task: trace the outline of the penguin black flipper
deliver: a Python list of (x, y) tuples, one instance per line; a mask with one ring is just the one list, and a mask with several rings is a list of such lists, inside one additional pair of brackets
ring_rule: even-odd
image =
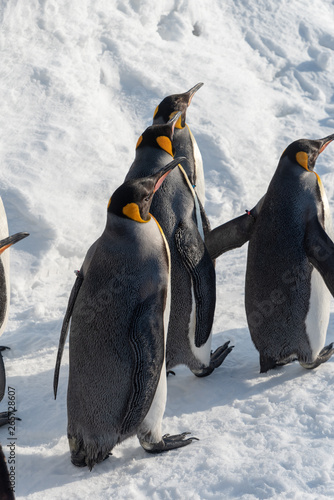
[[(134, 428), (138, 427), (138, 422), (142, 422), (151, 406), (159, 381), (164, 359), (164, 328), (163, 319), (161, 312), (164, 306), (164, 294), (161, 292), (159, 301), (156, 297), (149, 297), (141, 304), (136, 307), (133, 317), (131, 331), (129, 339), (133, 351), (134, 361), (134, 365), (132, 389), (128, 401), (127, 409), (125, 415), (122, 425), (121, 434), (128, 434), (134, 432)], [(160, 331), (161, 335), (156, 334)], [(150, 369), (146, 369), (149, 365)]]
[(243, 215), (233, 219), (219, 226), (211, 231), (207, 234), (205, 234), (205, 243), (210, 255), (213, 260), (217, 258), (224, 253), (228, 251), (242, 246), (251, 238), (255, 225), (256, 219), (261, 209), (265, 196), (265, 194), (259, 201), (255, 207)]
[(200, 347), (205, 344), (210, 335), (214, 316), (216, 297), (216, 288), (211, 284), (215, 283), (215, 270), (211, 258), (201, 237), (200, 236), (196, 226), (188, 224), (183, 219), (179, 224), (175, 234), (175, 240), (177, 249), (188, 272), (192, 280), (196, 306), (196, 317), (195, 346)]
[(205, 236), (205, 243), (212, 261), (224, 253), (228, 251), (242, 246), (250, 239), (255, 225), (255, 219), (251, 215), (245, 214), (229, 221), (217, 227)]
[(321, 225), (317, 217), (313, 217), (307, 224), (305, 236), (305, 250), (309, 261), (317, 270), (321, 275), (333, 297), (334, 295), (334, 244), (333, 242)]
[(71, 292), (63, 322), (60, 336), (55, 369), (54, 376), (53, 386), (54, 390), (54, 397), (56, 400), (59, 377), (60, 366), (64, 348), (68, 332), (69, 325), (76, 299), (84, 278), (83, 277), (82, 271), (79, 271)]

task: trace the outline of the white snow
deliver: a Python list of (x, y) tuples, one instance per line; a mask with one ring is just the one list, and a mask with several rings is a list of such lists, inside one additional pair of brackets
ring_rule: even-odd
[[(114, 449), (112, 457), (91, 471), (71, 466), (66, 433), (66, 402), (68, 349), (66, 345), (57, 400), (53, 400), (52, 381), (60, 329), (71, 287), (88, 247), (101, 233), (105, 226), (107, 202), (112, 192), (122, 183), (132, 161), (137, 138), (150, 123), (156, 106), (166, 95), (186, 91), (201, 80), (205, 84), (194, 97), (186, 119), (202, 151), (206, 181), (206, 210), (213, 227), (249, 210), (265, 192), (283, 150), (291, 142), (302, 137), (318, 139), (334, 132), (334, 101), (333, 58), (334, 45), (333, 2), (326, 0), (163, 0), (1, 0), (0, 5), (0, 192), (7, 212), (10, 234), (27, 230), (31, 235), (11, 250), (12, 301), (8, 326), (0, 342), (12, 348), (4, 354), (8, 385), (15, 388), (18, 416), (23, 420), (16, 425), (16, 497), (33, 500), (84, 499), (149, 499), (158, 500), (195, 499), (321, 499), (334, 497), (334, 404), (333, 399), (334, 359), (309, 373), (296, 363), (260, 376), (258, 357), (247, 330), (244, 306), (245, 247), (224, 255), (217, 262), (217, 305), (213, 333), (213, 349), (230, 339), (235, 348), (220, 368), (207, 378), (198, 380), (186, 367), (176, 367), (176, 377), (168, 377), (168, 397), (162, 432), (175, 433), (190, 431), (200, 439), (185, 448), (157, 456), (147, 455), (134, 437)], [(317, 168), (327, 193), (332, 213), (334, 208), (334, 145), (330, 145), (317, 161)], [(333, 303), (326, 343), (333, 341), (334, 312)], [(6, 451), (8, 428), (0, 428), (0, 439)], [(6, 394), (0, 408), (6, 410)]]

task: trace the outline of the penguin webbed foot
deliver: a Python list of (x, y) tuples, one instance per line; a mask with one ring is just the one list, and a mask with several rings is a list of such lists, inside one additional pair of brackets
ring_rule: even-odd
[(229, 340), (225, 344), (219, 347), (213, 352), (211, 350), (210, 362), (209, 366), (205, 367), (200, 370), (193, 370), (194, 375), (198, 377), (205, 377), (211, 374), (214, 370), (220, 366), (231, 351), (233, 350), (234, 346), (229, 346), (230, 342)]
[(192, 443), (193, 440), (199, 440), (198, 438), (192, 437), (185, 439), (190, 433), (185, 431), (184, 433), (176, 435), (172, 435), (167, 434), (163, 436), (161, 441), (157, 443), (150, 443), (140, 440), (140, 443), (146, 452), (154, 454), (155, 453), (160, 453), (174, 449), (186, 446)]
[(324, 363), (330, 359), (334, 352), (334, 344), (330, 343), (329, 345), (324, 347), (320, 352), (317, 357), (315, 361), (311, 363), (307, 363), (299, 360), (300, 365), (304, 368), (309, 369), (313, 369)]

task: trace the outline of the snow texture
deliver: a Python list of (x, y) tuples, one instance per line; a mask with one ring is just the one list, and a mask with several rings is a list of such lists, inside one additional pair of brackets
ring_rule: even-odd
[[(66, 396), (68, 369), (68, 344), (62, 365), (57, 401), (53, 400), (52, 381), (60, 329), (71, 287), (88, 247), (104, 230), (108, 197), (122, 182), (134, 157), (135, 143), (150, 122), (156, 105), (167, 95), (186, 91), (201, 80), (204, 84), (192, 101), (186, 118), (202, 152), (206, 181), (206, 209), (213, 228), (251, 208), (265, 192), (282, 152), (289, 143), (302, 137), (317, 139), (334, 132), (333, 30), (334, 2), (327, 0), (162, 0), (0, 0), (0, 165), (0, 191), (7, 213), (10, 232), (28, 231), (31, 235), (11, 250), (11, 309), (7, 329), (0, 341), (12, 349), (4, 354), (8, 385), (15, 388), (18, 415), (22, 420), (16, 424), (16, 497), (29, 500), (100, 499), (206, 500), (221, 499), (321, 499), (334, 497), (334, 403), (333, 396), (334, 359), (310, 372), (295, 363), (260, 376), (258, 354), (251, 341), (244, 312), (244, 281), (247, 246), (219, 257), (217, 264), (217, 304), (213, 333), (213, 350), (229, 339), (235, 347), (222, 366), (206, 379), (197, 379), (185, 366), (176, 367), (176, 377), (168, 377), (168, 397), (162, 431), (174, 434), (188, 430), (200, 439), (188, 447), (157, 456), (146, 454), (134, 436), (114, 449), (111, 457), (91, 471), (71, 466), (66, 433)], [(331, 144), (316, 162), (327, 193), (332, 213), (334, 208), (334, 150)], [(326, 343), (333, 341), (333, 303)], [(0, 428), (0, 438), (6, 453), (8, 429)], [(7, 407), (6, 394), (0, 410)]]

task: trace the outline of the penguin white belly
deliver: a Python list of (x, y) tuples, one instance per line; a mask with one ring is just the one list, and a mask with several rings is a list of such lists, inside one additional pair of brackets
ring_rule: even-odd
[(195, 297), (193, 289), (193, 283), (191, 288), (192, 298), (192, 309), (190, 317), (188, 338), (192, 353), (195, 357), (198, 360), (207, 366), (210, 362), (212, 331), (210, 334), (206, 342), (200, 347), (196, 347), (195, 342), (196, 317), (196, 304)]
[(311, 284), (310, 282), (311, 289), (309, 307), (305, 322), (306, 326), (306, 331), (310, 344), (313, 356), (313, 360), (317, 357), (319, 353), (324, 346), (325, 342), (330, 313), (330, 293), (321, 276), (317, 270), (313, 269), (311, 277)]
[(199, 148), (195, 139), (190, 129), (189, 130), (192, 144), (194, 161), (195, 165), (196, 175), (196, 183), (195, 190), (200, 201), (203, 207), (205, 203), (205, 182), (204, 177), (203, 162), (201, 154)]
[[(325, 344), (327, 330), (329, 321), (330, 311), (330, 303), (331, 295), (320, 273), (314, 268), (312, 272), (310, 285), (311, 289), (309, 308), (305, 323), (306, 325), (306, 330), (312, 351), (313, 359), (315, 359)], [(319, 183), (323, 205), (324, 213), (324, 224), (326, 232), (332, 239), (333, 233), (332, 223), (328, 200), (321, 182)]]

